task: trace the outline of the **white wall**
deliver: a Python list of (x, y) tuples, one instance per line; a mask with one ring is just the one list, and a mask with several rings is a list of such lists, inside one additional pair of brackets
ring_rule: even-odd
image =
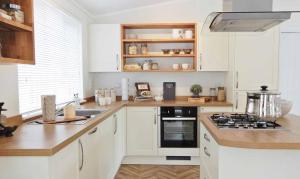
[[(5, 107), (9, 110), (3, 114), (9, 116), (17, 115), (19, 113), (18, 96), (18, 91), (17, 65), (6, 65), (0, 64), (0, 102), (5, 102)], [(66, 13), (69, 14), (77, 19), (82, 23), (83, 41), (82, 46), (83, 52), (82, 57), (83, 55), (83, 85), (84, 87), (83, 92), (84, 96), (91, 96), (91, 91), (89, 87), (90, 85), (89, 79), (91, 79), (90, 75), (87, 68), (88, 67), (87, 40), (87, 24), (91, 23), (92, 21), (90, 17), (86, 15), (83, 11), (74, 4), (70, 3), (70, 1), (66, 0), (48, 0), (56, 5)]]
[(187, 96), (191, 95), (189, 90), (192, 84), (199, 84), (203, 86), (203, 91), (202, 95), (209, 95), (209, 87), (215, 87), (224, 85), (224, 72), (209, 72), (177, 73), (157, 73), (152, 72), (148, 73), (115, 73), (95, 73), (94, 75), (93, 84), (95, 89), (104, 88), (114, 88), (117, 90), (117, 94), (120, 95), (121, 93), (121, 78), (128, 78), (130, 82), (130, 95), (133, 95), (135, 93), (135, 89), (134, 82), (149, 82), (152, 91), (154, 95), (158, 95), (162, 94), (163, 90), (163, 82), (176, 82), (176, 95), (181, 96)]
[[(222, 7), (222, 0), (178, 0), (176, 1), (168, 2), (134, 9), (117, 12), (96, 17), (96, 22), (99, 23), (141, 23), (174, 22), (204, 22), (206, 17), (210, 12), (220, 10)], [(177, 95), (183, 96), (190, 95), (189, 89), (191, 85), (196, 83), (201, 84), (204, 88), (204, 94), (208, 94), (207, 90), (211, 87), (215, 87), (218, 85), (224, 85), (224, 79), (225, 73), (211, 72), (203, 72), (199, 73), (193, 73), (93, 73), (93, 89), (102, 88), (109, 88), (116, 87), (119, 91), (122, 77), (126, 77), (130, 79), (131, 85), (135, 82), (149, 82), (154, 93), (154, 94), (158, 94), (162, 92), (162, 83), (165, 81), (177, 82)], [(131, 87), (132, 90), (135, 87)]]

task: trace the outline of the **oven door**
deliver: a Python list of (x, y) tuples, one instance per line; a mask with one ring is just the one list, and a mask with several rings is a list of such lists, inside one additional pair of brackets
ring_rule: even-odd
[(182, 117), (178, 118), (166, 117), (162, 117), (161, 122), (161, 147), (180, 148), (192, 148), (197, 147), (197, 118), (193, 117), (189, 117), (185, 118)]

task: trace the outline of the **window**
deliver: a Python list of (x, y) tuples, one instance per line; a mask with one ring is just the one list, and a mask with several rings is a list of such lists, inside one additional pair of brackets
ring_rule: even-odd
[(34, 5), (35, 7), (35, 47), (36, 65), (18, 65), (19, 102), (20, 113), (24, 113), (41, 109), (41, 95), (54, 94), (56, 95), (56, 104), (60, 104), (73, 100), (73, 94), (78, 93), (82, 97), (82, 76), (81, 29), (81, 24), (77, 21), (64, 13), (48, 2), (41, 0), (36, 0)]

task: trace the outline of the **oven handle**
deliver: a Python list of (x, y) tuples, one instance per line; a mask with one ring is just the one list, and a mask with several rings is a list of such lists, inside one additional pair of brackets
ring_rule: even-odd
[(197, 120), (197, 118), (195, 117), (182, 117), (178, 118), (174, 117), (163, 117), (162, 120), (165, 121), (180, 121), (193, 120)]

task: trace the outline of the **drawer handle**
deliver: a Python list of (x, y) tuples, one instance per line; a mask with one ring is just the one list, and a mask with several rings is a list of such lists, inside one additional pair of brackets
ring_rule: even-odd
[(98, 128), (97, 127), (95, 128), (90, 132), (87, 134), (91, 135), (97, 132)]
[(204, 151), (205, 155), (208, 155), (206, 156), (211, 157), (211, 155), (208, 151), (207, 147), (204, 147)]
[(210, 142), (210, 139), (206, 133), (204, 133), (204, 139), (208, 142)]

